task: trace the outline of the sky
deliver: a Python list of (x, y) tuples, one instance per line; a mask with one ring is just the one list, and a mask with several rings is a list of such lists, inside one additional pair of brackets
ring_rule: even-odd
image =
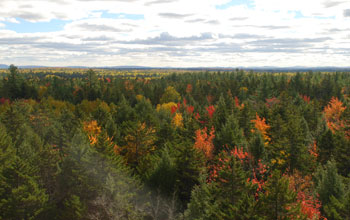
[(327, 66), (350, 67), (350, 0), (98, 0), (0, 0), (0, 64), (55, 66), (138, 66), (161, 67), (260, 67), (265, 66), (288, 67), (300, 66), (311, 67), (322, 67)]

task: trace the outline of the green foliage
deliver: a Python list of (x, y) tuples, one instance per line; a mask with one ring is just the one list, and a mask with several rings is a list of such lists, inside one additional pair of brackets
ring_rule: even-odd
[[(8, 71), (4, 69), (0, 89), (0, 219), (174, 219), (178, 218), (191, 219), (304, 219), (305, 215), (314, 216), (321, 212), (329, 219), (349, 219), (349, 187), (346, 187), (350, 171), (350, 105), (350, 73), (258, 73), (241, 70), (229, 71), (183, 72), (175, 69), (172, 75), (165, 70), (111, 70), (39, 69), (28, 71), (11, 65)], [(210, 145), (210, 156), (204, 158), (202, 152), (195, 148), (196, 132), (206, 129), (214, 131)], [(341, 109), (338, 122), (329, 121), (328, 102), (337, 99)], [(245, 153), (223, 154), (222, 149), (233, 150), (235, 146), (243, 148)], [(93, 137), (87, 131), (86, 124), (93, 124), (98, 131)], [(181, 126), (174, 126), (174, 116), (181, 119)], [(164, 111), (156, 107), (173, 101)], [(297, 185), (289, 186), (295, 176), (299, 177)], [(218, 174), (213, 178), (213, 166)], [(264, 130), (256, 128), (257, 121)], [(317, 200), (318, 194), (322, 207)]]
[(350, 218), (350, 193), (348, 192), (344, 197), (344, 199), (340, 200), (339, 200), (335, 197), (332, 195), (328, 204), (324, 206), (324, 212), (328, 219), (341, 220), (349, 220)]
[(264, 141), (262, 135), (258, 132), (257, 131), (251, 140), (251, 144), (250, 142), (249, 147), (250, 152), (254, 158), (256, 162), (260, 159), (264, 160), (264, 162), (267, 158)]
[(333, 160), (329, 160), (324, 167), (320, 166), (321, 167), (318, 167), (317, 171), (314, 177), (315, 178), (316, 188), (316, 192), (318, 193), (320, 201), (321, 201), (324, 206), (328, 205), (330, 203), (332, 195), (335, 199), (342, 200), (344, 195), (345, 190), (344, 185), (342, 181), (342, 177), (338, 174), (336, 166), (336, 162)]
[[(0, 170), (0, 213), (0, 217), (4, 219), (35, 219), (43, 210), (49, 198), (39, 183), (37, 175), (38, 169), (29, 162), (36, 159), (36, 157), (30, 158), (31, 155), (23, 154), (28, 153), (33, 146), (28, 145), (17, 148), (14, 146), (9, 136), (7, 136), (6, 131), (2, 125), (0, 125), (0, 139), (1, 149), (0, 159), (2, 166)], [(26, 152), (19, 152), (24, 151)]]
[(306, 219), (301, 212), (300, 206), (297, 202), (297, 196), (296, 192), (292, 191), (289, 186), (289, 181), (287, 177), (281, 175), (279, 171), (275, 170), (270, 178), (269, 178), (264, 187), (265, 193), (260, 196), (259, 201), (259, 215), (266, 219)]
[(217, 132), (215, 141), (215, 145), (219, 147), (219, 149), (225, 148), (225, 146), (230, 146), (235, 147), (233, 146), (242, 147), (246, 147), (247, 144), (244, 135), (243, 131), (244, 130), (239, 127), (239, 123), (237, 119), (234, 115), (230, 115), (227, 119), (226, 123), (222, 124), (222, 126), (219, 132)]
[(249, 174), (242, 169), (241, 161), (239, 161), (232, 155), (228, 156), (222, 153), (223, 157), (219, 159), (225, 162), (221, 165), (222, 169), (217, 170), (217, 175), (209, 183), (202, 179), (201, 185), (197, 186), (192, 192), (191, 200), (185, 213), (185, 219), (258, 219), (258, 215), (255, 210), (256, 202), (254, 196), (256, 188), (247, 180), (249, 178)]
[(179, 143), (175, 145), (175, 151), (176, 157), (175, 155), (176, 173), (176, 188), (175, 188), (178, 193), (179, 199), (182, 204), (182, 208), (186, 206), (190, 199), (192, 189), (195, 185), (199, 184), (199, 179), (201, 174), (203, 170), (204, 159), (201, 153), (196, 150), (190, 142), (182, 142), (184, 143)]

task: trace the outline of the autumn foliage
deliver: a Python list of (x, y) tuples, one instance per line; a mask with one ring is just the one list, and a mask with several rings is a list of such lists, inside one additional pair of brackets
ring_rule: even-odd
[(269, 99), (266, 99), (266, 106), (269, 108), (275, 105), (276, 104), (277, 104), (281, 101), (277, 98), (275, 97), (273, 97)]
[(309, 104), (310, 102), (310, 97), (306, 95), (300, 95), (300, 96), (305, 102)]
[(97, 143), (99, 134), (101, 133), (101, 128), (98, 124), (96, 120), (91, 120), (93, 121), (84, 122), (84, 124), (83, 126), (84, 130), (87, 134), (91, 145), (95, 145)]
[(312, 191), (314, 187), (311, 176), (301, 176), (300, 172), (295, 172), (294, 174), (288, 177), (289, 179), (290, 188), (296, 192), (297, 194), (297, 200), (299, 204), (300, 202), (301, 208), (301, 212), (308, 217), (307, 218), (307, 219), (312, 220), (326, 219), (321, 214), (321, 202), (313, 195)]
[(191, 84), (188, 84), (186, 88), (186, 93), (191, 93), (193, 88)]
[(214, 145), (213, 146), (213, 141), (215, 137), (215, 131), (214, 127), (212, 127), (208, 135), (208, 130), (206, 127), (203, 129), (198, 129), (195, 133), (195, 141), (194, 148), (195, 148), (203, 152), (206, 157), (206, 158), (211, 159), (213, 155)]
[(235, 106), (239, 109), (240, 109), (244, 108), (244, 104), (240, 104), (240, 101), (236, 95), (235, 98)]
[(155, 149), (154, 143), (155, 139), (155, 129), (146, 125), (146, 123), (142, 123), (138, 122), (136, 126), (128, 129), (128, 134), (124, 137), (126, 144), (123, 148), (126, 150), (125, 158), (127, 159), (127, 163), (130, 164), (134, 164), (139, 162), (140, 158), (142, 159), (143, 157), (151, 152)]
[(183, 118), (181, 113), (176, 113), (172, 120), (172, 124), (176, 127), (183, 127)]
[[(256, 112), (256, 119), (252, 120), (251, 120), (254, 124), (256, 129), (261, 133), (264, 139), (266, 146), (271, 140), (271, 139), (268, 135), (267, 131), (270, 127), (266, 122), (265, 118), (260, 118), (258, 114)], [(255, 132), (255, 130), (252, 130), (252, 132)]]
[(343, 104), (338, 98), (332, 97), (332, 98), (327, 106), (325, 107), (324, 112), (324, 113), (328, 127), (332, 130), (333, 133), (345, 127), (345, 123), (341, 118), (342, 113), (345, 111), (346, 107), (343, 106)]
[(268, 167), (259, 160), (255, 166), (251, 167), (253, 163), (253, 158), (251, 154), (246, 151), (244, 151), (242, 147), (240, 148), (235, 147), (234, 149), (230, 150), (224, 150), (218, 160), (218, 162), (210, 167), (210, 174), (208, 178), (208, 182), (223, 182), (225, 183), (229, 181), (218, 176), (220, 170), (233, 170), (229, 162), (232, 157), (238, 160), (242, 165), (242, 166), (251, 172), (250, 177), (246, 181), (256, 186), (255, 198), (258, 199), (259, 193), (263, 191), (263, 186), (265, 185), (267, 170)]
[(212, 105), (210, 105), (210, 106), (206, 108), (209, 118), (212, 118), (214, 113), (215, 113), (215, 107)]

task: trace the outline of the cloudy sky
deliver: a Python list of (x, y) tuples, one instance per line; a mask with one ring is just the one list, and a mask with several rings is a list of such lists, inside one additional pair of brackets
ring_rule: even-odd
[(341, 67), (350, 66), (350, 0), (98, 0), (0, 0), (0, 64), (63, 66), (81, 65), (88, 66), (107, 66), (130, 65), (161, 67), (222, 67), (277, 66), (281, 67), (296, 66), (337, 66)]

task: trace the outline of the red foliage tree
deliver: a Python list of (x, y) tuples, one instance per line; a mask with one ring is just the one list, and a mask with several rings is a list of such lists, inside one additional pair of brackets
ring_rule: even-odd
[(171, 109), (171, 114), (174, 114), (177, 110), (178, 109), (177, 106), (172, 106)]
[(194, 107), (192, 106), (187, 106), (186, 111), (187, 109), (187, 113), (192, 114), (194, 111)]
[(235, 106), (239, 109), (240, 109), (244, 108), (244, 104), (240, 104), (240, 102), (237, 96), (235, 96)]
[(314, 187), (311, 176), (301, 176), (299, 172), (294, 172), (294, 174), (288, 177), (289, 179), (290, 188), (296, 192), (297, 192), (297, 198), (298, 204), (299, 202), (301, 206), (301, 210), (304, 215), (306, 215), (307, 219), (314, 220), (325, 219), (327, 219), (322, 216), (320, 211), (321, 205), (320, 201), (316, 198), (314, 196), (312, 192)]
[(310, 97), (305, 95), (300, 95), (300, 96), (305, 102), (309, 104), (310, 102)]
[(212, 118), (214, 113), (215, 113), (215, 109), (213, 105), (210, 105), (210, 106), (206, 108), (209, 118)]
[(269, 108), (276, 104), (277, 104), (281, 101), (277, 98), (275, 97), (268, 99), (266, 99), (266, 106)]
[(193, 88), (191, 84), (188, 84), (186, 88), (186, 93), (191, 93)]

